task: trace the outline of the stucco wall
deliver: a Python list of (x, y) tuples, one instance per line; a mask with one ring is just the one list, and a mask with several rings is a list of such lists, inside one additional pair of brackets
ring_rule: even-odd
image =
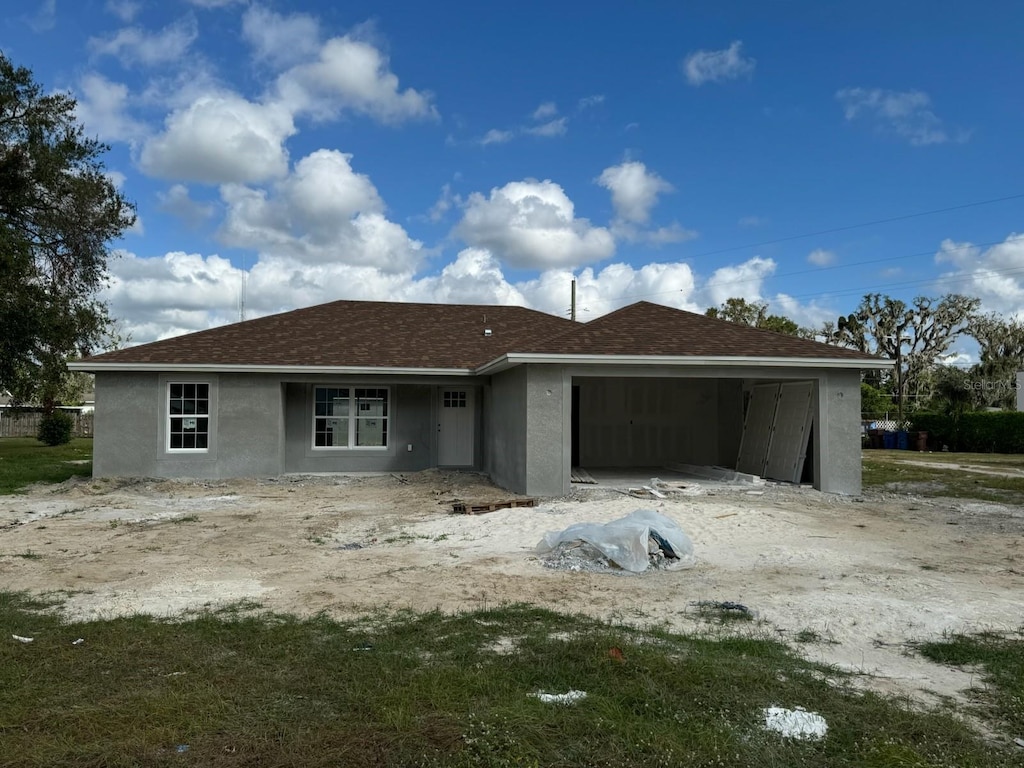
[[(388, 447), (377, 450), (315, 450), (312, 446), (312, 426), (311, 383), (288, 383), (285, 388), (285, 425), (284, 472), (297, 472), (419, 471), (436, 465), (434, 399), (435, 387), (427, 384), (390, 384)], [(375, 382), (374, 386), (387, 386), (381, 382)]]
[(94, 436), (93, 441), (93, 474), (97, 477), (140, 476), (157, 476), (157, 455), (159, 444), (158, 428), (159, 412), (158, 376), (154, 373), (105, 373), (95, 376)]
[(562, 366), (548, 365), (528, 365), (526, 389), (526, 426), (527, 436), (526, 459), (526, 493), (531, 495), (554, 496), (568, 493), (570, 485), (570, 382)]
[(813, 453), (814, 461), (815, 487), (825, 492), (857, 496), (861, 491), (862, 473), (861, 453), (862, 445), (861, 432), (860, 375), (858, 371), (829, 371), (822, 373), (818, 380)]
[[(170, 375), (151, 373), (103, 373), (96, 375), (96, 404), (94, 450), (94, 476), (230, 478), (234, 477), (273, 476), (288, 472), (375, 471), (413, 471), (436, 466), (436, 384), (426, 382), (403, 384), (375, 380), (372, 384), (390, 387), (388, 448), (380, 451), (312, 451), (311, 444), (312, 413), (308, 395), (313, 381), (287, 382), (278, 376), (262, 374)], [(167, 450), (167, 383), (173, 381), (210, 383), (209, 448), (204, 452), (175, 452)], [(462, 382), (465, 387), (476, 383)]]
[(483, 429), (484, 451), (484, 469), (496, 484), (518, 493), (527, 493), (527, 467), (526, 396), (527, 372), (525, 367), (517, 367), (492, 376), (490, 385), (484, 391)]

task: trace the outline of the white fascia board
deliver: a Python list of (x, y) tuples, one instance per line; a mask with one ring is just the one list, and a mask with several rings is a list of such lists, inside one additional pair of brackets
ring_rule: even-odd
[(104, 372), (235, 373), (260, 373), (297, 375), (320, 374), (355, 376), (378, 375), (425, 375), (448, 376), (472, 376), (476, 373), (469, 369), (353, 366), (300, 366), (194, 364), (133, 363), (119, 362), (102, 363), (72, 362), (68, 364), (69, 370), (99, 373)]
[(848, 369), (877, 369), (895, 366), (895, 361), (886, 359), (797, 358), (793, 357), (727, 356), (670, 356), (528, 354), (510, 353), (495, 359), (477, 368), (474, 372), (479, 375), (489, 375), (520, 365), (529, 363), (587, 365), (677, 366), (682, 367), (714, 366), (725, 367), (768, 367)]

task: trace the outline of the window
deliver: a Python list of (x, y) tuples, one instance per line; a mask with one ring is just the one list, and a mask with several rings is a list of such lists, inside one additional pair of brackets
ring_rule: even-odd
[(168, 384), (168, 448), (172, 451), (206, 451), (209, 447), (209, 421), (210, 387), (209, 383), (181, 383), (173, 382)]
[(446, 408), (467, 408), (467, 395), (466, 391), (445, 391), (443, 394), (443, 406)]
[(387, 448), (389, 390), (384, 388), (329, 387), (314, 387), (313, 448)]

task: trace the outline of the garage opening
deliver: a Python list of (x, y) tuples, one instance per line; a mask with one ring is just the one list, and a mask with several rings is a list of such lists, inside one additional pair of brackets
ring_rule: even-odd
[(748, 379), (644, 377), (573, 377), (570, 429), (572, 468), (584, 470), (658, 468), (679, 464), (723, 467), (791, 482), (803, 482), (813, 470), (809, 460), (813, 422), (814, 382), (755, 382)]

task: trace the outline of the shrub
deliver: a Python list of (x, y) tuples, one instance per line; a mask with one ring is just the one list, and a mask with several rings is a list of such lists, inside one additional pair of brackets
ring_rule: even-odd
[(915, 414), (912, 418), (912, 429), (928, 431), (930, 445), (936, 447), (947, 445), (954, 451), (971, 452), (1024, 453), (1024, 412), (1005, 412), (972, 412), (956, 415), (934, 414)]
[(71, 415), (61, 411), (55, 411), (43, 416), (40, 423), (37, 437), (39, 441), (51, 446), (63, 445), (69, 443), (72, 437), (74, 421)]

